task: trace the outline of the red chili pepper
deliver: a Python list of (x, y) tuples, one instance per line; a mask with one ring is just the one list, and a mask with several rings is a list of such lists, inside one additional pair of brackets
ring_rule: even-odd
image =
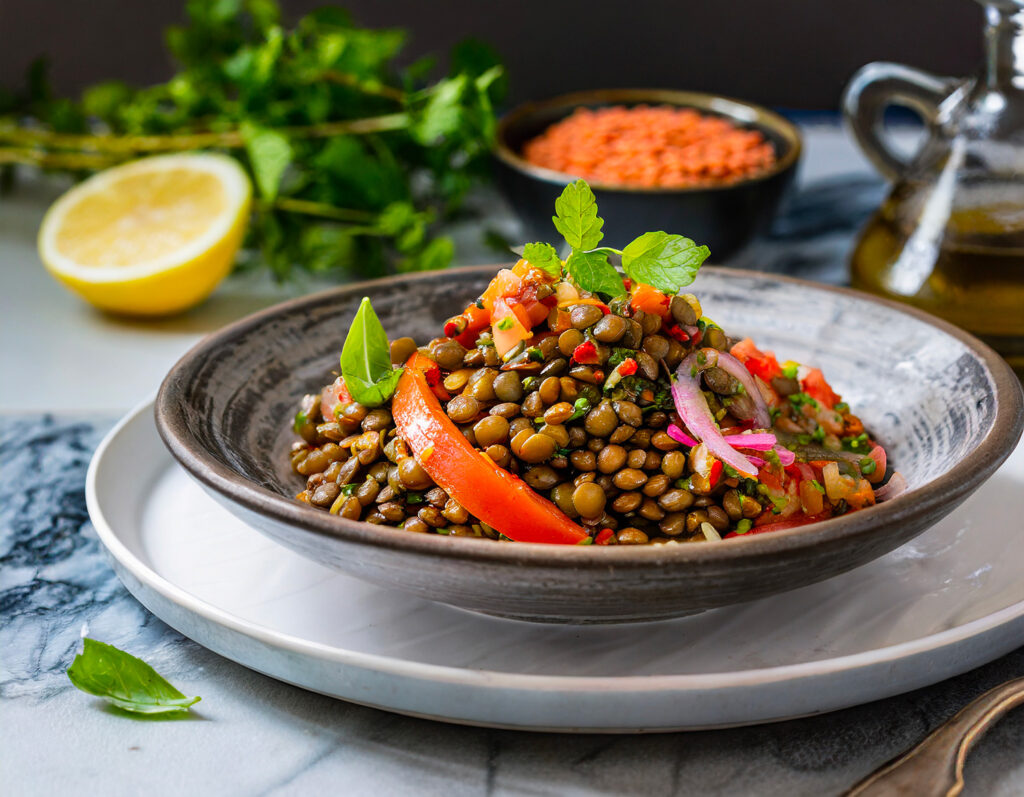
[(805, 515), (781, 521), (754, 526), (743, 535), (740, 535), (734, 531), (724, 536), (727, 538), (772, 532), (798, 527), (822, 521), (831, 517), (831, 509), (829, 508), (818, 514), (809, 516)]
[(618, 373), (624, 377), (635, 374), (638, 368), (637, 362), (632, 358), (626, 358), (617, 368)]
[(432, 361), (428, 360), (426, 361), (431, 364), (422, 369), (424, 373), (428, 386), (433, 387), (437, 386), (441, 381), (441, 375), (439, 366)]
[(709, 484), (712, 488), (717, 484), (723, 472), (723, 466), (722, 462), (716, 459), (712, 465), (709, 474)]
[(601, 545), (605, 545), (609, 544), (614, 533), (612, 529), (608, 528), (604, 528), (594, 537), (594, 544)]
[(556, 294), (552, 294), (539, 300), (540, 303), (549, 308), (556, 307), (558, 303), (558, 298)]
[(581, 364), (599, 364), (599, 359), (595, 345), (592, 341), (586, 340), (574, 349), (571, 360)]
[(460, 333), (458, 326), (454, 320), (450, 320), (443, 326), (443, 333), (445, 337), (452, 338)]
[(684, 344), (690, 340), (690, 335), (684, 331), (681, 327), (677, 325), (663, 327), (665, 331), (674, 339)]
[(603, 304), (599, 304), (595, 305), (601, 310), (603, 315), (609, 315), (611, 311), (610, 312), (610, 308)]
[(425, 374), (437, 366), (418, 352), (410, 357), (392, 400), (392, 412), (398, 433), (416, 454), (418, 462), (431, 478), (470, 513), (513, 540), (524, 542), (576, 544), (588, 538), (586, 531), (571, 520), (554, 505), (516, 476), (500, 467), (484, 453), (475, 449), (448, 417), (428, 385)]

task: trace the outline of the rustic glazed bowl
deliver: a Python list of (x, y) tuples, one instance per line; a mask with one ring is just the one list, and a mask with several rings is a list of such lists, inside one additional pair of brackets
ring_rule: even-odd
[(332, 378), (346, 331), (362, 296), (369, 296), (389, 335), (431, 339), (447, 317), (480, 294), (497, 267), (480, 267), (408, 276), (343, 287), (267, 309), (211, 335), (186, 354), (167, 376), (156, 399), (156, 422), (168, 449), (194, 478), (231, 511), (279, 543), (311, 559), (376, 583), (468, 610), (527, 620), (582, 623), (648, 620), (676, 616), (754, 599), (822, 580), (880, 556), (925, 530), (973, 492), (1009, 454), (1021, 433), (1024, 415), (1021, 387), (1005, 362), (978, 340), (923, 313), (851, 291), (774, 276), (705, 267), (694, 286), (706, 313), (733, 335), (748, 335), (780, 356), (823, 368), (833, 385), (887, 448), (891, 463), (906, 476), (910, 491), (886, 503), (806, 527), (709, 543), (595, 547), (520, 544), (422, 534), (341, 519), (293, 500), (304, 480), (290, 471), (291, 421), (302, 394), (318, 390)]
[(540, 167), (526, 161), (521, 155), (524, 144), (579, 107), (594, 108), (621, 105), (668, 105), (695, 109), (703, 114), (725, 117), (740, 127), (758, 129), (775, 147), (777, 159), (773, 167), (754, 177), (727, 184), (678, 188), (640, 188), (590, 182), (605, 222), (603, 228), (609, 245), (620, 247), (651, 229), (679, 233), (709, 246), (714, 257), (719, 261), (742, 248), (756, 235), (767, 230), (795, 176), (801, 149), (801, 137), (795, 125), (764, 107), (723, 96), (693, 92), (641, 89), (585, 91), (521, 105), (502, 117), (498, 125), (494, 150), (497, 181), (527, 228), (529, 239), (548, 240), (552, 234), (551, 209), (566, 183), (577, 177)]

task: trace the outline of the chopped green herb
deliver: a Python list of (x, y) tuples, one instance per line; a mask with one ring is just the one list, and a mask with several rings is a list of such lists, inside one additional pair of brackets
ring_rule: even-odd
[(478, 347), (495, 347), (493, 337), (490, 332), (485, 332), (478, 337), (474, 344)]
[(479, 309), (485, 309), (485, 305), (482, 297), (479, 297), (475, 302), (476, 307)]
[(834, 405), (835, 410), (840, 413), (849, 413), (849, 405), (844, 402), (839, 402)]
[(842, 447), (845, 451), (856, 452), (868, 449), (868, 437), (865, 432), (857, 436), (844, 437), (841, 441)]
[(809, 445), (812, 441), (812, 435), (805, 433), (797, 435), (797, 440), (799, 444), (804, 446)]
[(695, 378), (698, 372), (696, 366), (694, 365), (695, 366), (691, 366), (690, 373), (691, 378)]
[(781, 467), (781, 460), (777, 451), (773, 448), (763, 452), (763, 458), (770, 464)]
[(574, 412), (569, 418), (567, 422), (577, 419), (587, 413), (591, 407), (590, 401), (584, 397), (579, 397), (574, 403)]
[(580, 540), (575, 544), (579, 545), (589, 545), (593, 544), (593, 539), (589, 536)]
[(619, 365), (627, 359), (635, 357), (636, 351), (626, 348), (617, 347), (612, 349), (612, 351), (607, 362), (607, 366), (611, 368)]
[(723, 471), (728, 478), (738, 479), (740, 476), (739, 472), (734, 469), (734, 468), (727, 464), (723, 463)]
[(863, 475), (869, 475), (875, 472), (877, 465), (874, 459), (866, 457), (860, 460), (860, 470)]
[(797, 392), (786, 397), (793, 407), (797, 409), (806, 404), (810, 405), (816, 409), (820, 407), (819, 402), (804, 392)]
[(83, 641), (83, 651), (77, 655), (67, 671), (68, 676), (74, 686), (82, 691), (105, 699), (115, 706), (125, 711), (137, 714), (183, 713), (198, 701), (200, 697), (187, 697), (172, 685), (145, 662), (111, 645), (86, 637)]
[(825, 438), (826, 434), (824, 429), (821, 425), (817, 425), (812, 434), (812, 439), (817, 442), (823, 442)]
[(705, 365), (707, 362), (707, 357), (704, 351), (700, 350), (697, 355), (696, 362), (700, 365)]
[(747, 533), (751, 529), (753, 524), (751, 519), (744, 518), (737, 522), (736, 531), (740, 535)]
[(544, 355), (539, 347), (534, 346), (527, 349), (527, 355), (530, 360), (536, 362), (544, 362)]
[(770, 418), (773, 424), (780, 417), (782, 412), (780, 408), (774, 407), (770, 407), (769, 412)]
[(436, 529), (436, 533), (444, 535), (449, 535), (451, 531), (447, 528), (445, 528), (441, 527), (443, 528), (438, 528)]
[(811, 486), (820, 493), (823, 494), (825, 493), (825, 489), (815, 478), (810, 481)]
[(506, 316), (497, 322), (496, 326), (498, 330), (505, 331), (511, 330), (514, 326), (514, 319), (510, 316)]
[(423, 503), (424, 499), (422, 494), (418, 492), (411, 492), (407, 492), (405, 498), (406, 504), (410, 504), (414, 505)]
[(358, 484), (354, 483), (349, 483), (341, 486), (341, 493), (347, 496), (351, 496), (355, 493), (359, 486)]
[(560, 448), (562, 447), (556, 449), (555, 454), (556, 457), (566, 457), (570, 454), (570, 450), (566, 448)]
[(528, 392), (533, 390), (537, 386), (539, 382), (539, 378), (535, 376), (529, 376), (522, 381), (523, 389)]
[(309, 421), (307, 413), (301, 410), (296, 413), (293, 424), (293, 430), (298, 434), (300, 430)]
[(786, 379), (796, 380), (798, 373), (798, 365), (794, 363), (785, 365), (782, 369), (783, 375)]

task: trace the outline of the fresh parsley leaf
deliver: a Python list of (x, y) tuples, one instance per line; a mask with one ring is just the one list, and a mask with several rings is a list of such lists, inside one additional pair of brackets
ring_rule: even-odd
[(261, 127), (246, 120), (240, 128), (249, 159), (261, 196), (268, 201), (276, 198), (282, 177), (293, 157), (293, 151), (287, 137), (278, 131)]
[(626, 246), (622, 254), (623, 269), (633, 281), (650, 285), (664, 292), (673, 294), (693, 282), (700, 267), (711, 252), (706, 246), (698, 246), (692, 240), (680, 235), (668, 234), (660, 231), (645, 233)]
[(546, 243), (527, 243), (523, 250), (523, 258), (531, 265), (557, 278), (562, 272), (562, 262), (554, 246)]
[(613, 297), (618, 296), (626, 292), (621, 276), (608, 260), (607, 254), (603, 251), (589, 252), (583, 252), (574, 250), (566, 262), (565, 266), (577, 286), (592, 293), (602, 293)]
[(556, 228), (574, 250), (589, 250), (595, 248), (603, 237), (602, 227), (604, 222), (598, 215), (598, 210), (595, 196), (587, 183), (581, 179), (566, 186), (559, 198), (555, 202), (556, 216), (552, 217)]
[(183, 713), (202, 698), (185, 696), (145, 662), (113, 646), (87, 637), (84, 641), (83, 652), (77, 655), (67, 671), (67, 675), (75, 687), (85, 692), (105, 699), (115, 706), (126, 711), (139, 714)]
[(340, 363), (345, 384), (354, 399), (365, 406), (374, 407), (383, 404), (393, 394), (402, 370), (392, 368), (387, 336), (376, 314), (368, 297), (364, 297), (353, 320), (343, 347)]

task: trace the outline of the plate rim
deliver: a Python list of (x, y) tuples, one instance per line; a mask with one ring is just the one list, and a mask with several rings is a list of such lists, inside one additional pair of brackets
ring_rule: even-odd
[[(138, 581), (171, 602), (209, 622), (269, 646), (332, 663), (415, 680), (469, 686), (485, 690), (524, 690), (535, 692), (607, 693), (610, 689), (624, 694), (735, 689), (864, 669), (957, 645), (1024, 616), (1024, 600), (963, 624), (911, 640), (833, 658), (769, 667), (713, 673), (665, 674), (618, 676), (582, 676), (518, 673), (417, 662), (380, 654), (363, 652), (312, 641), (287, 633), (272, 630), (232, 613), (194, 595), (165, 578), (136, 556), (121, 540), (103, 512), (97, 485), (99, 472), (107, 466), (108, 450), (129, 425), (147, 421), (156, 427), (153, 415), (153, 396), (148, 397), (118, 421), (98, 445), (90, 461), (85, 486), (87, 508), (98, 538), (108, 553)], [(182, 467), (165, 450), (169, 466)], [(495, 622), (521, 622), (496, 618)]]
[[(238, 334), (256, 328), (272, 317), (301, 308), (328, 303), (340, 294), (349, 295), (398, 281), (425, 282), (449, 277), (454, 272), (466, 275), (486, 274), (498, 267), (497, 263), (379, 279), (343, 285), (273, 305), (234, 322), (202, 338), (177, 361), (163, 381), (154, 399), (157, 431), (172, 455), (194, 478), (245, 509), (318, 536), (377, 548), (479, 562), (581, 569), (641, 569), (678, 563), (741, 561), (800, 550), (842, 539), (871, 538), (879, 526), (899, 523), (919, 513), (922, 502), (927, 507), (955, 506), (981, 485), (1012, 452), (1024, 429), (1024, 390), (1009, 365), (984, 342), (949, 323), (920, 310), (845, 287), (825, 285), (783, 275), (716, 266), (706, 267), (706, 272), (722, 278), (733, 276), (780, 282), (811, 291), (840, 294), (858, 302), (880, 305), (930, 326), (959, 341), (981, 361), (992, 386), (995, 405), (993, 422), (978, 445), (960, 461), (965, 466), (955, 473), (951, 471), (886, 502), (853, 513), (767, 535), (746, 535), (723, 544), (692, 546), (608, 546), (598, 549), (536, 543), (519, 543), (514, 546), (494, 546), (487, 540), (431, 535), (403, 535), (390, 528), (328, 516), (243, 477), (213, 457), (193, 440), (181, 408), (180, 394), (187, 381), (183, 375), (197, 359)], [(967, 472), (968, 478), (957, 478), (959, 472)]]

